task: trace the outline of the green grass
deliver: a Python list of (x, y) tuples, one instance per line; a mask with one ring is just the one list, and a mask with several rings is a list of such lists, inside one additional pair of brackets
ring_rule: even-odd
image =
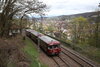
[[(69, 47), (73, 48), (74, 48), (74, 50), (82, 54), (88, 58), (98, 63), (99, 65), (100, 61), (100, 48), (97, 48), (88, 44), (74, 44), (74, 46), (73, 47), (71, 46)], [(68, 45), (67, 44), (67, 46), (68, 46)]]
[(84, 47), (81, 46), (82, 49), (83, 47), (82, 52), (84, 52), (82, 54), (86, 55), (91, 59), (99, 63), (100, 63), (100, 49), (98, 48), (96, 48), (92, 46), (88, 46)]
[(36, 45), (31, 41), (33, 40), (30, 40), (27, 36), (25, 42), (26, 44), (23, 50), (24, 50), (24, 51), (27, 55), (29, 60), (31, 60), (31, 62), (30, 67), (48, 67), (45, 65), (40, 63), (38, 59), (39, 55), (38, 51), (34, 45)]

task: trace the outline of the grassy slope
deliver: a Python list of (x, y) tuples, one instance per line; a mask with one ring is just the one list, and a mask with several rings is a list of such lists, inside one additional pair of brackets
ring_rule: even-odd
[(80, 45), (78, 46), (82, 48), (82, 51), (78, 51), (81, 52), (83, 54), (87, 55), (89, 58), (99, 63), (100, 63), (100, 49), (98, 48), (92, 47), (94, 46), (86, 45)]
[(46, 66), (42, 64), (41, 65), (38, 59), (39, 55), (39, 54), (35, 46), (33, 45), (35, 45), (32, 41), (31, 39), (30, 41), (30, 39), (26, 37), (25, 44), (26, 42), (26, 44), (23, 50), (24, 50), (24, 51), (28, 56), (29, 60), (31, 60), (31, 64), (30, 67), (48, 67)]

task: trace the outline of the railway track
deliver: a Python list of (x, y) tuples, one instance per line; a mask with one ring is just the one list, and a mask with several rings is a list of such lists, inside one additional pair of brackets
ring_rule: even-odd
[(62, 53), (69, 57), (70, 58), (78, 64), (81, 66), (79, 67), (98, 67), (96, 66), (89, 61), (79, 55), (74, 53), (75, 52), (68, 50), (70, 49), (65, 48), (62, 46), (61, 45), (62, 51)]
[(79, 54), (74, 51), (67, 48), (63, 46), (61, 46), (62, 51), (60, 55), (58, 56), (51, 57), (51, 60), (52, 58), (55, 63), (56, 63), (57, 67), (100, 67), (100, 66), (96, 65), (92, 63), (90, 63), (92, 62), (87, 59), (83, 57)]
[(67, 61), (65, 61), (59, 56), (54, 56), (56, 57), (52, 57), (52, 58), (57, 65), (59, 67), (70, 67), (68, 63), (65, 62)]

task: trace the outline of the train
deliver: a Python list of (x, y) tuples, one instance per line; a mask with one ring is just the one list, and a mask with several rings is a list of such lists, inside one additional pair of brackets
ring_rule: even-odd
[(31, 29), (27, 29), (26, 31), (26, 35), (32, 39), (35, 43), (39, 45), (39, 47), (43, 49), (43, 52), (44, 50), (46, 54), (49, 55), (59, 55), (61, 51), (61, 49), (60, 44), (62, 44), (58, 41), (50, 37), (36, 31)]

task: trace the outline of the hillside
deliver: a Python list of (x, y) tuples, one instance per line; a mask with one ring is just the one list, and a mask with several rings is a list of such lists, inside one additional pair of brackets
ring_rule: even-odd
[(45, 17), (44, 19), (55, 20), (60, 20), (60, 21), (68, 19), (72, 19), (72, 18), (81, 16), (87, 18), (93, 17), (93, 16), (97, 15), (97, 12), (85, 12), (87, 13), (82, 13), (70, 15), (62, 15), (60, 16), (48, 17), (49, 18)]

